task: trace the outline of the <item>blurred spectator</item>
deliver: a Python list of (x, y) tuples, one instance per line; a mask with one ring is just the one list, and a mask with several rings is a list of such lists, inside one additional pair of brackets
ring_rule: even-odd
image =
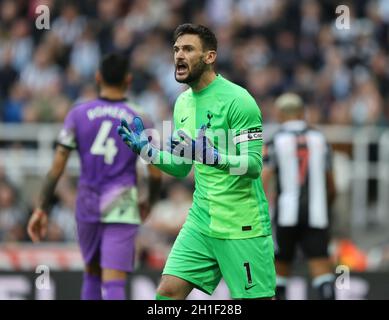
[(122, 13), (122, 6), (123, 0), (113, 0), (109, 1), (103, 0), (98, 0), (97, 5), (97, 18), (99, 22), (99, 26), (97, 36), (100, 47), (103, 54), (107, 53), (112, 50), (112, 37), (113, 39), (112, 30), (114, 25)]
[[(116, 23), (113, 29), (112, 43), (110, 48), (108, 48), (112, 51), (116, 51), (120, 52), (124, 54), (129, 54), (129, 56), (134, 48), (135, 42), (135, 32), (128, 27), (123, 20), (120, 20), (120, 21)], [(108, 43), (111, 43), (111, 40), (109, 40)]]
[(24, 121), (29, 122), (49, 122), (53, 121), (58, 122), (63, 122), (68, 111), (70, 107), (70, 103), (69, 99), (61, 94), (61, 87), (58, 81), (50, 84), (46, 91), (42, 91), (40, 95), (36, 95), (31, 98), (23, 111), (23, 115)]
[(335, 47), (331, 47), (326, 50), (324, 58), (326, 63), (324, 67), (321, 71), (324, 77), (328, 78), (331, 84), (331, 91), (335, 98), (341, 100), (346, 98), (349, 96), (351, 88), (351, 75), (350, 71), (346, 66), (339, 50)]
[(14, 67), (12, 65), (12, 53), (10, 49), (10, 48), (4, 50), (2, 57), (0, 61), (0, 100), (1, 100), (7, 97), (10, 93), (10, 89), (17, 79), (18, 78), (18, 74)]
[(84, 30), (86, 23), (85, 17), (81, 16), (79, 13), (78, 7), (75, 2), (68, 1), (63, 4), (60, 15), (54, 22), (52, 27), (53, 31), (62, 42), (67, 46), (72, 46), (82, 34)]
[(320, 31), (321, 25), (321, 8), (319, 3), (315, 0), (303, 0), (301, 7), (301, 16), (300, 29), (303, 36), (310, 37), (316, 37)]
[(283, 6), (282, 1), (278, 0), (261, 1), (255, 0), (256, 1), (248, 0), (238, 0), (237, 6), (237, 10), (240, 17), (244, 22), (249, 24), (254, 27), (262, 26), (267, 24), (272, 21), (278, 18)]
[(292, 87), (295, 92), (299, 92), (303, 97), (307, 99), (310, 98), (314, 90), (314, 85), (315, 75), (311, 67), (306, 64), (303, 63), (299, 64), (295, 67), (294, 75), (293, 76), (294, 82)]
[(138, 247), (141, 257), (148, 266), (153, 268), (160, 269), (163, 267), (174, 241), (180, 230), (186, 218), (192, 203), (192, 194), (193, 190), (186, 184), (180, 181), (173, 181), (167, 188), (167, 198), (158, 202), (154, 207), (148, 219), (141, 229), (138, 239)]
[(18, 205), (18, 201), (16, 191), (8, 182), (4, 181), (0, 181), (0, 241), (5, 242), (9, 242), (20, 241), (25, 239), (25, 235), (24, 228), (26, 221), (26, 211)]
[(389, 61), (387, 52), (380, 50), (371, 58), (370, 63), (370, 68), (373, 73), (373, 77), (378, 90), (381, 96), (387, 98), (387, 94), (389, 91)]
[(97, 3), (98, 19), (103, 22), (112, 22), (116, 20), (121, 14), (121, 12), (123, 0), (112, 0), (108, 1), (104, 0), (98, 0)]
[(291, 31), (285, 31), (282, 31), (276, 35), (276, 50), (275, 54), (274, 59), (281, 67), (287, 76), (290, 77), (293, 71), (293, 68), (297, 65), (300, 60), (300, 57), (298, 51), (298, 47), (296, 37)]
[(24, 87), (19, 83), (15, 83), (11, 88), (9, 98), (4, 102), (3, 119), (4, 122), (13, 122), (18, 123), (23, 121), (23, 112), (24, 106), (26, 102), (27, 97), (27, 93)]
[(150, 30), (163, 20), (165, 16), (167, 8), (165, 1), (151, 0), (134, 0), (125, 19), (125, 24), (129, 30), (135, 30), (142, 33)]
[(45, 46), (41, 44), (36, 50), (34, 54), (33, 62), (28, 65), (21, 74), (21, 81), (27, 88), (32, 94), (37, 93), (41, 93), (60, 83), (60, 73), (58, 67), (53, 63), (52, 58), (52, 53), (50, 47)]
[(1, 51), (3, 56), (3, 61), (0, 65), (5, 62), (12, 65), (12, 66), (17, 72), (21, 72), (29, 62), (31, 58), (33, 51), (33, 41), (30, 32), (27, 19), (19, 19), (14, 21), (10, 29), (9, 36), (0, 42), (0, 59), (1, 57)]
[(9, 29), (14, 21), (16, 20), (19, 12), (18, 8), (18, 4), (16, 1), (10, 0), (5, 0), (1, 2), (0, 3), (0, 22), (1, 26), (5, 29)]
[(13, 54), (13, 64), (16, 69), (20, 72), (26, 67), (31, 58), (33, 51), (33, 40), (30, 34), (29, 26), (27, 20), (23, 19), (19, 19), (13, 24), (11, 32), (11, 41), (10, 43), (12, 48)]
[(377, 8), (380, 16), (383, 21), (387, 24), (389, 24), (389, 2), (384, 0), (378, 0), (377, 3)]
[(69, 66), (66, 71), (64, 75), (63, 90), (64, 94), (72, 101), (78, 99), (81, 93), (82, 89), (81, 87), (84, 82), (82, 80), (81, 76), (74, 67)]
[(233, 10), (234, 0), (209, 0), (206, 4), (205, 8), (207, 16), (210, 22), (216, 27), (227, 27), (231, 24), (233, 16)]
[(94, 38), (94, 36), (91, 27), (86, 28), (78, 41), (74, 44), (71, 52), (70, 61), (70, 67), (75, 69), (83, 79), (88, 80), (92, 79), (98, 66), (100, 59), (100, 49), (97, 43)]
[(366, 79), (360, 80), (355, 89), (355, 93), (352, 98), (351, 103), (351, 111), (350, 109), (353, 124), (358, 125), (373, 125), (378, 124), (381, 115), (382, 109), (382, 101), (380, 96), (374, 84), (367, 74)]

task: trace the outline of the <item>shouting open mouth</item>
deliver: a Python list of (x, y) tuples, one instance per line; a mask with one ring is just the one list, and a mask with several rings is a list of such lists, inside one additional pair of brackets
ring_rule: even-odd
[(179, 76), (183, 76), (187, 73), (189, 69), (187, 64), (184, 62), (177, 62), (176, 65), (176, 75)]

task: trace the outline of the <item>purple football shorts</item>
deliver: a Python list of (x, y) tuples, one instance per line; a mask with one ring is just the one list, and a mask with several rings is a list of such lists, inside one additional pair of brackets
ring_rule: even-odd
[(85, 222), (78, 220), (77, 223), (77, 230), (79, 243), (82, 255), (85, 263), (90, 264), (93, 262), (99, 262), (102, 269), (110, 269), (129, 272), (133, 271), (135, 259), (135, 240), (139, 226), (134, 224), (116, 223)]

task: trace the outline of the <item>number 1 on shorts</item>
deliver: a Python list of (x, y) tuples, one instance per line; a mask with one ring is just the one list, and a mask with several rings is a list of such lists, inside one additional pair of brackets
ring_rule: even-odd
[(252, 283), (252, 279), (251, 275), (250, 266), (249, 262), (246, 262), (243, 264), (246, 269), (248, 283), (250, 284)]

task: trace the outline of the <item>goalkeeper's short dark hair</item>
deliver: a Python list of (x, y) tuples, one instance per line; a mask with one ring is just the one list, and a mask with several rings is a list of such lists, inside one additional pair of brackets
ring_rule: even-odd
[(173, 39), (175, 43), (177, 39), (177, 38), (185, 34), (191, 34), (199, 36), (200, 39), (204, 50), (213, 50), (217, 51), (217, 40), (215, 34), (208, 28), (202, 25), (193, 24), (189, 23), (185, 23), (178, 26), (175, 30)]
[(104, 56), (100, 63), (99, 70), (102, 76), (103, 80), (106, 84), (115, 86), (116, 85), (120, 85), (124, 82), (126, 77), (129, 72), (129, 61), (128, 57), (122, 54), (118, 53), (111, 53)]

